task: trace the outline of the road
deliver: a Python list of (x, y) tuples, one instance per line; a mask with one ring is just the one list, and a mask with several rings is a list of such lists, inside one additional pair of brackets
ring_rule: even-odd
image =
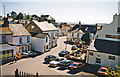
[[(66, 37), (64, 36), (59, 38), (57, 44), (58, 42), (58, 46), (52, 49), (50, 49), (52, 50), (48, 52), (38, 56), (34, 58), (27, 58), (19, 60), (15, 63), (11, 64), (9, 63), (2, 65), (2, 75), (14, 75), (14, 70), (15, 72), (16, 68), (21, 71), (28, 72), (34, 74), (36, 74), (37, 71), (39, 75), (73, 75), (67, 72), (70, 70), (58, 70), (58, 66), (57, 68), (52, 68), (48, 67), (48, 65), (43, 63), (44, 61), (44, 59), (46, 56), (52, 54), (50, 55), (54, 55), (58, 56), (58, 53), (62, 50), (64, 50), (66, 45), (65, 45), (64, 41), (66, 40)], [(80, 72), (75, 75), (94, 75), (92, 74), (83, 72), (83, 71)], [(67, 45), (67, 50), (70, 51), (71, 49), (71, 45)]]

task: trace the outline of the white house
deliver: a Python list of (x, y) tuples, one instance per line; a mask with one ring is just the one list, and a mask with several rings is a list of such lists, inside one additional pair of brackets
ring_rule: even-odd
[(83, 31), (78, 28), (72, 31), (70, 31), (72, 30), (68, 31), (67, 37), (67, 40), (73, 42), (80, 41), (82, 37), (83, 33)]
[(58, 28), (57, 26), (58, 30), (59, 36), (67, 36), (68, 32), (69, 28), (70, 30), (70, 25), (69, 25), (66, 23), (62, 23)]
[(44, 53), (45, 51), (49, 51), (49, 35), (46, 33), (40, 33), (38, 34), (34, 37), (32, 37), (32, 49), (36, 50), (34, 51), (40, 51), (38, 52)]
[[(32, 20), (32, 22), (31, 22), (28, 25), (27, 24), (25, 28), (31, 33), (32, 37), (34, 37), (35, 38), (37, 34), (38, 35), (38, 34), (43, 34), (44, 35), (44, 32), (46, 34), (47, 32), (48, 36), (49, 36), (49, 41), (48, 42), (49, 42), (49, 46), (48, 47), (50, 49), (54, 47), (57, 45), (57, 28), (52, 23), (48, 23), (48, 22), (38, 22), (38, 21)], [(39, 44), (41, 43), (43, 43), (43, 44), (39, 45), (39, 48), (37, 48), (37, 49), (42, 48), (40, 47), (41, 45), (44, 45), (44, 43), (43, 42), (40, 42), (40, 40), (43, 41), (41, 40), (41, 37), (38, 38), (36, 38), (36, 41), (37, 39), (40, 39), (39, 41)], [(32, 50), (37, 50), (34, 47), (32, 47), (33, 49)], [(43, 51), (39, 51), (39, 52), (43, 52)], [(33, 44), (33, 41), (32, 41)], [(33, 38), (32, 39), (33, 40)], [(47, 37), (47, 36), (46, 36)], [(42, 38), (43, 39), (43, 38)], [(35, 39), (34, 39), (35, 40)], [(33, 46), (33, 45), (32, 45)], [(38, 46), (37, 46), (38, 47)], [(43, 46), (42, 46), (43, 47)]]
[(96, 34), (96, 37), (95, 42), (94, 40), (90, 46), (89, 48), (88, 46), (87, 57), (86, 62), (90, 64), (96, 64), (107, 67), (110, 63), (110, 66), (116, 69), (115, 67), (116, 65), (120, 66), (120, 46), (119, 48), (120, 42), (120, 33), (119, 35), (120, 31), (120, 13), (119, 15), (115, 14), (113, 18), (113, 22), (111, 23), (103, 29)]
[(13, 34), (11, 38), (10, 36), (11, 41), (10, 39), (8, 43), (14, 46), (16, 46), (17, 50), (16, 49), (16, 53), (20, 53), (26, 51), (30, 51), (31, 49), (31, 35), (25, 28), (22, 24), (9, 24), (9, 28), (12, 32)]

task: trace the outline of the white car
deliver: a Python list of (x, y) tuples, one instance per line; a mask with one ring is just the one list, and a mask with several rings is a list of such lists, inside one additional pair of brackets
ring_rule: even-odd
[(51, 66), (55, 67), (59, 65), (60, 61), (65, 60), (67, 59), (62, 57), (57, 57), (56, 59), (50, 62), (49, 61), (50, 66)]

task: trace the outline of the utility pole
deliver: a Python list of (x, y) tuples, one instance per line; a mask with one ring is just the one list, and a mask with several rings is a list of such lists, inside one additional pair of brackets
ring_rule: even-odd
[(3, 6), (4, 8), (4, 18), (5, 16), (5, 6)]

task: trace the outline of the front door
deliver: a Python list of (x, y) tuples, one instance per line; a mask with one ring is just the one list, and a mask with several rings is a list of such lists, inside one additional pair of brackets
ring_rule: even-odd
[(101, 65), (101, 58), (96, 58), (96, 64)]

